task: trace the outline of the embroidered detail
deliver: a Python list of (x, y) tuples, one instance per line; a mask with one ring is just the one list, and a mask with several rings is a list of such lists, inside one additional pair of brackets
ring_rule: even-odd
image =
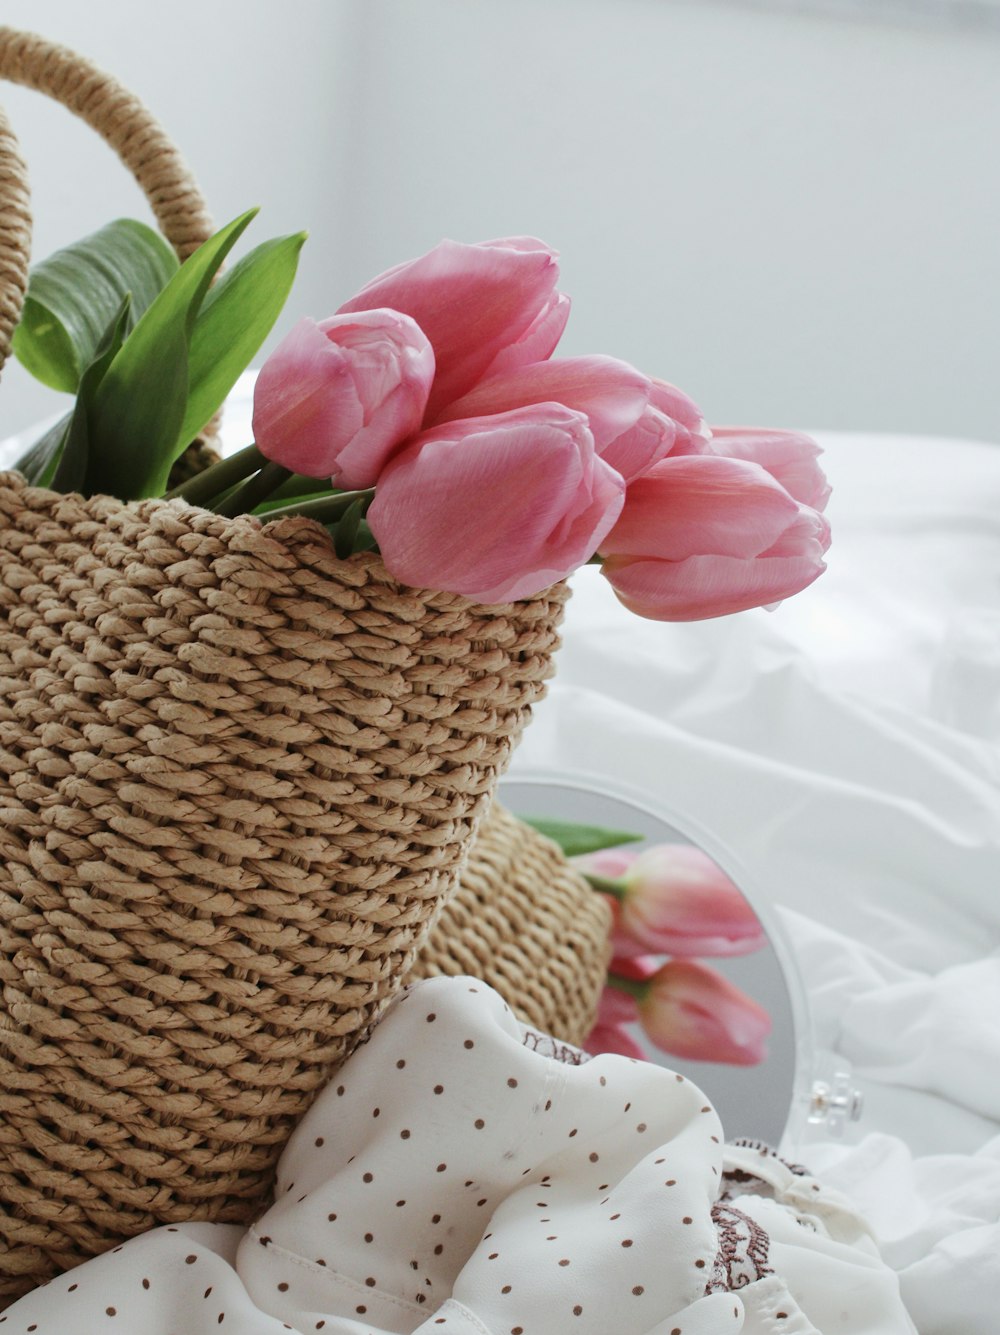
[(711, 1274), (705, 1288), (705, 1294), (738, 1290), (775, 1272), (769, 1264), (769, 1235), (755, 1220), (733, 1206), (717, 1203), (712, 1207), (712, 1217), (717, 1229), (719, 1245)]
[(560, 1041), (545, 1033), (525, 1026), (523, 1030), (523, 1040), (524, 1046), (547, 1058), (569, 1065), (580, 1066), (591, 1060), (591, 1055), (567, 1043)]
[(734, 1146), (757, 1150), (762, 1156), (774, 1158), (783, 1164), (789, 1171), (798, 1176), (810, 1176), (809, 1171), (805, 1166), (788, 1161), (778, 1154), (774, 1148), (764, 1141), (752, 1138), (741, 1137), (733, 1139), (730, 1143)]

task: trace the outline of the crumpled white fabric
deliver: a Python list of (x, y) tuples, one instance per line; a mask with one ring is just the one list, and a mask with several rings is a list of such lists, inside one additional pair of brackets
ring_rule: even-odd
[(525, 1029), (498, 994), (473, 978), (439, 978), (414, 985), (390, 1008), (367, 1043), (351, 1056), (297, 1127), (280, 1161), (274, 1205), (247, 1231), (228, 1225), (189, 1224), (156, 1229), (56, 1279), (7, 1310), (11, 1330), (78, 1335), (270, 1334), (281, 1330), (346, 1335), (649, 1335), (803, 1335), (912, 1335), (894, 1274), (882, 1261), (864, 1221), (843, 1195), (756, 1145), (724, 1147), (718, 1117), (694, 1083), (658, 1066), (609, 1055), (580, 1062), (582, 1054)]

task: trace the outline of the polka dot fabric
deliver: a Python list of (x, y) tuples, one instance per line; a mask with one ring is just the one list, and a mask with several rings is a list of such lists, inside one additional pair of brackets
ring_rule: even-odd
[[(843, 1335), (906, 1335), (913, 1330), (892, 1290), (892, 1278), (855, 1219), (815, 1183), (774, 1161), (761, 1179), (755, 1150), (727, 1151), (717, 1116), (698, 1088), (672, 1071), (610, 1055), (587, 1060), (562, 1046), (563, 1061), (548, 1057), (495, 991), (473, 978), (437, 978), (406, 990), (317, 1100), (292, 1135), (280, 1161), (275, 1202), (250, 1229), (204, 1223), (156, 1229), (52, 1281), (8, 1310), (0, 1330), (58, 1335), (180, 1335), (263, 1335), (286, 1330), (342, 1335), (728, 1335), (813, 1335), (834, 1302)], [(761, 1261), (770, 1226), (793, 1279)], [(743, 1220), (753, 1247), (738, 1256)]]

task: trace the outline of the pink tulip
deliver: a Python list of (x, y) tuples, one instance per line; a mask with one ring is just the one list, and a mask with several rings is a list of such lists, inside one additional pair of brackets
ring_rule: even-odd
[(822, 449), (812, 438), (802, 433), (764, 428), (730, 427), (714, 427), (711, 433), (711, 451), (724, 457), (742, 459), (759, 464), (776, 479), (795, 500), (817, 511), (824, 510), (831, 491), (825, 476), (817, 461)]
[(425, 414), (424, 422), (431, 425), (447, 404), (468, 392), (507, 351), (499, 366), (518, 364), (518, 353), (509, 350), (519, 346), (523, 357), (534, 358), (539, 347), (550, 351), (565, 319), (565, 303), (557, 302), (555, 289), (558, 273), (556, 254), (535, 238), (513, 237), (471, 245), (444, 240), (423, 256), (397, 266), (376, 277), (340, 308), (340, 314), (387, 306), (413, 317), (433, 345), (437, 371)]
[(698, 406), (682, 391), (675, 386), (654, 377), (651, 381), (650, 405), (672, 419), (675, 425), (675, 439), (670, 452), (672, 456), (706, 452), (711, 435)]
[(619, 514), (625, 489), (621, 477), (596, 455), (586, 417), (557, 403), (543, 403), (506, 412), (443, 424), (420, 435), (392, 460), (380, 478), (367, 518), (388, 569), (404, 584), (456, 592), (485, 603), (499, 603), (529, 596), (565, 577), (593, 554)]
[(601, 545), (602, 570), (626, 608), (654, 620), (680, 621), (711, 618), (782, 600), (808, 586), (826, 568), (822, 558), (829, 544), (829, 526), (819, 513), (800, 504), (760, 465), (708, 453), (665, 458), (629, 486), (625, 506), (616, 525)]
[(646, 1060), (646, 1053), (621, 1024), (606, 1023), (599, 1021), (593, 1028), (584, 1043), (584, 1049), (593, 1056), (611, 1053), (637, 1060)]
[(426, 337), (411, 317), (388, 309), (374, 309), (351, 316), (336, 316), (318, 323), (306, 318), (299, 321), (262, 366), (254, 391), (253, 429), (261, 453), (295, 472), (317, 478), (330, 477), (336, 487), (370, 487), (400, 443), (419, 429), (434, 373), (434, 353)]
[(594, 355), (541, 361), (481, 380), (468, 394), (446, 406), (441, 415), (440, 421), (491, 414), (534, 403), (557, 402), (586, 415), (598, 454), (628, 482), (663, 457), (674, 443), (675, 423), (648, 405), (652, 382), (627, 363), (606, 356)]
[(661, 967), (649, 982), (647, 991), (638, 1001), (640, 1023), (651, 1041), (661, 1050), (686, 1059), (742, 1065), (756, 1064), (766, 1058), (766, 1040), (772, 1027), (768, 1013), (745, 993), (708, 966), (688, 960), (670, 960)]
[(677, 956), (733, 956), (753, 952), (766, 944), (766, 937), (756, 913), (733, 882), (704, 851), (690, 844), (664, 844), (640, 852), (625, 877), (619, 932), (646, 951)]

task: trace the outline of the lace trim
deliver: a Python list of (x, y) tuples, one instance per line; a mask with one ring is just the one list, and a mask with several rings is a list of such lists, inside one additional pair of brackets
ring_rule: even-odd
[(770, 1236), (755, 1220), (736, 1208), (719, 1202), (712, 1207), (712, 1217), (718, 1232), (719, 1246), (710, 1277), (705, 1288), (705, 1294), (738, 1290), (774, 1272), (769, 1263)]
[(556, 1039), (540, 1031), (525, 1026), (523, 1030), (523, 1042), (525, 1046), (542, 1056), (568, 1065), (579, 1066), (591, 1060), (591, 1055), (574, 1046)]

